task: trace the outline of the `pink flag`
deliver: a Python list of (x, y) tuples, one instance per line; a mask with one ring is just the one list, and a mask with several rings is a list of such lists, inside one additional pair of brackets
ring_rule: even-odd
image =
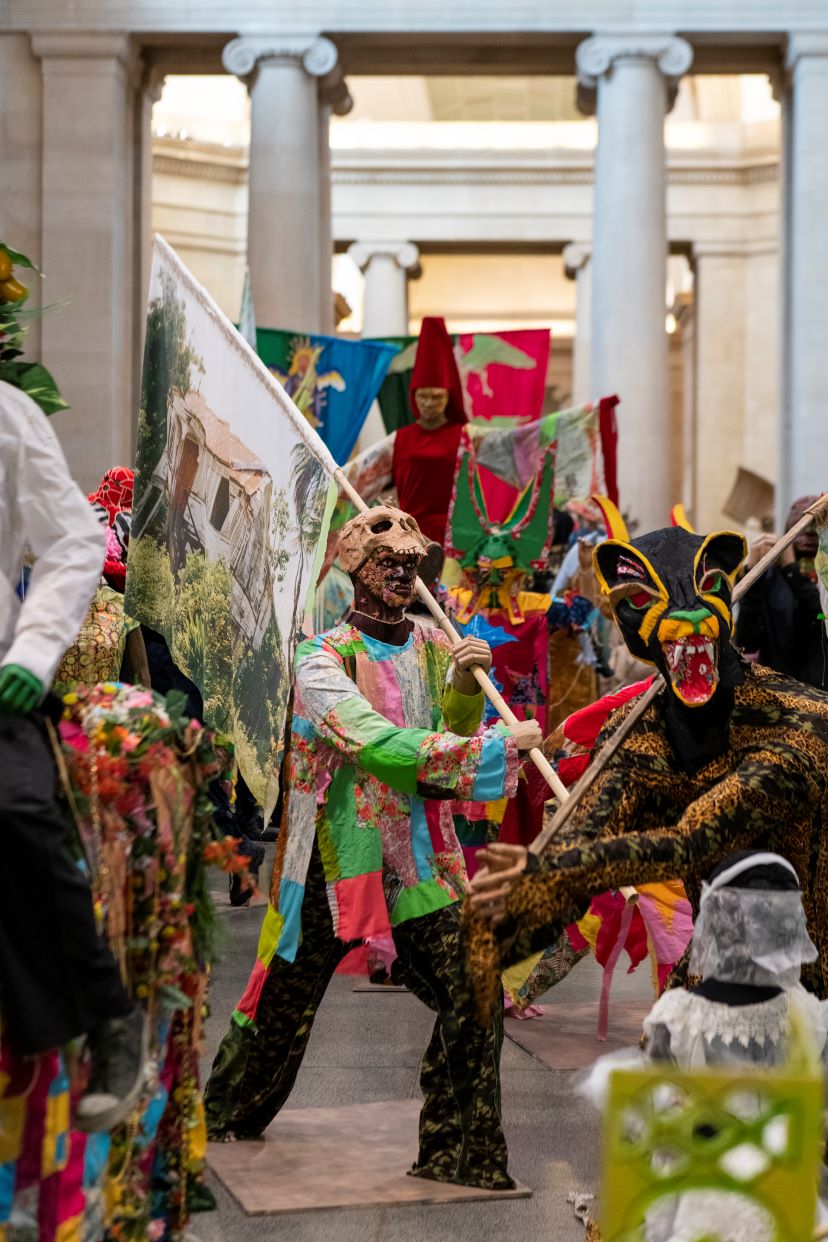
[(493, 333), (462, 334), (458, 337), (457, 359), (463, 385), (467, 415), (473, 420), (503, 417), (515, 418), (523, 422), (538, 418), (542, 412), (549, 359), (551, 334), (549, 329), (530, 329)]
[[(518, 425), (538, 419), (543, 409), (551, 340), (550, 329), (529, 329), (494, 333), (461, 334), (457, 339), (455, 353), (462, 382), (466, 412), (470, 420), (508, 419)], [(480, 472), (489, 518), (495, 522), (503, 521), (511, 511), (518, 494), (515, 490), (496, 478), (484, 467)]]

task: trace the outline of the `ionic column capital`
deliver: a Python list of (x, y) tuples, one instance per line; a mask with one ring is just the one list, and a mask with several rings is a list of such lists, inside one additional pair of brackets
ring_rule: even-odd
[(693, 49), (687, 40), (673, 34), (607, 35), (594, 35), (577, 46), (576, 54), (576, 70), (578, 86), (578, 104), (582, 111), (589, 113), (594, 112), (594, 95), (599, 79), (607, 75), (619, 60), (647, 60), (653, 63), (666, 79), (671, 107), (679, 80), (689, 71), (693, 60)]
[(227, 71), (241, 78), (250, 76), (262, 61), (275, 62), (299, 63), (312, 77), (324, 77), (334, 69), (338, 61), (336, 45), (329, 39), (319, 36), (298, 36), (265, 35), (261, 36), (243, 36), (235, 38), (223, 48), (222, 61)]
[(592, 254), (592, 249), (590, 243), (576, 242), (571, 242), (563, 248), (562, 256), (565, 276), (571, 280), (577, 280), (578, 275), (589, 264)]
[(647, 59), (655, 63), (659, 69), (669, 80), (676, 82), (689, 71), (693, 60), (693, 49), (685, 39), (674, 35), (595, 35), (579, 45), (576, 52), (576, 69), (579, 82), (589, 88), (595, 88), (600, 77), (609, 72), (615, 62), (620, 59)]
[(223, 66), (227, 71), (244, 80), (250, 80), (262, 64), (298, 64), (312, 77), (319, 80), (321, 101), (332, 108), (337, 115), (346, 115), (353, 105), (344, 78), (336, 44), (329, 38), (318, 35), (296, 36), (275, 34), (237, 37), (225, 46), (222, 55)]
[(348, 254), (360, 269), (364, 271), (374, 257), (381, 256), (388, 257), (394, 260), (398, 267), (405, 272), (411, 271), (416, 268), (419, 262), (419, 251), (416, 245), (410, 242), (360, 241), (352, 244), (348, 249)]

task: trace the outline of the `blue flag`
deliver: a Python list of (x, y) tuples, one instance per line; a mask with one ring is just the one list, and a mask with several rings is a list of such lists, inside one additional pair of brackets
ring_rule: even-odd
[(257, 332), (257, 353), (322, 439), (338, 464), (344, 464), (350, 456), (362, 427), (398, 347), (392, 344), (356, 341), (321, 335), (304, 335), (289, 331), (259, 328)]

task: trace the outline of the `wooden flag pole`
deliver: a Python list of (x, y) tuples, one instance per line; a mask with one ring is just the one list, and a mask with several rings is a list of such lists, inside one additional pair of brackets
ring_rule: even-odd
[[(592, 762), (571, 791), (566, 788), (542, 751), (535, 747), (528, 755), (550, 787), (560, 804), (551, 822), (530, 845), (530, 853), (539, 854), (557, 833), (585, 793), (619, 748), (637, 722), (664, 687), (664, 678), (658, 673), (651, 686), (636, 702), (625, 719)], [(803, 516), (736, 585), (732, 596), (734, 604), (781, 555), (815, 520), (825, 517), (828, 510), (828, 493), (824, 493), (806, 512)], [(471, 671), (484, 693), (508, 726), (518, 723), (517, 718), (483, 669), (475, 666)], [(416, 592), (439, 626), (453, 643), (460, 642), (460, 636), (439, 604), (419, 577), (416, 582)], [(354, 488), (341, 468), (337, 468), (333, 476), (359, 512), (366, 512), (369, 507)], [(622, 890), (628, 901), (638, 899), (634, 889)]]
[[(528, 847), (531, 853), (539, 854), (557, 833), (585, 793), (616, 752), (637, 722), (666, 684), (661, 674), (657, 674), (651, 686), (637, 701), (625, 719), (604, 745), (602, 749), (560, 805), (551, 822)], [(733, 594), (733, 603), (737, 602), (779, 557), (812, 523), (828, 517), (828, 491), (807, 510), (803, 516), (736, 585)]]
[[(486, 696), (496, 709), (505, 723), (511, 726), (520, 722), (484, 670), (476, 665), (470, 670)], [(442, 608), (422, 581), (417, 577), (416, 586), (417, 595), (427, 608), (438, 625), (453, 643), (459, 642), (461, 638)], [(527, 753), (557, 798), (562, 801), (568, 798), (568, 791), (540, 748), (534, 748)], [(341, 468), (337, 468), (333, 476), (359, 512), (366, 512), (369, 507), (350, 483)]]

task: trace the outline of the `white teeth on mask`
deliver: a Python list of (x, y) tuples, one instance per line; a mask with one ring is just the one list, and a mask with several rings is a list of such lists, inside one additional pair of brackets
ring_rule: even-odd
[(704, 636), (693, 636), (685, 640), (680, 640), (666, 647), (665, 652), (668, 664), (672, 672), (676, 673), (680, 669), (683, 662), (693, 656), (703, 655), (706, 659), (698, 665), (700, 674), (707, 675), (715, 670), (715, 645), (712, 640)]

